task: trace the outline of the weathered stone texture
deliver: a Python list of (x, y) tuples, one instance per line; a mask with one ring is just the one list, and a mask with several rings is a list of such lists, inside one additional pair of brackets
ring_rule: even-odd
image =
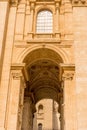
[[(87, 82), (87, 21), (87, 0), (61, 0), (63, 1), (55, 0), (41, 0), (43, 1), (37, 0), (13, 0), (9, 1), (5, 0), (4, 1), (0, 0), (0, 78), (0, 130), (21, 130), (22, 124), (26, 122), (22, 122), (24, 99), (27, 96), (30, 100), (28, 106), (29, 113), (31, 117), (29, 128), (30, 129), (34, 128), (32, 126), (33, 115), (35, 111), (35, 104), (43, 98), (50, 98), (57, 101), (59, 106), (59, 110), (61, 122), (61, 130), (86, 130), (87, 128)], [(43, 10), (48, 10), (52, 12), (53, 24), (53, 33), (37, 33), (36, 29), (38, 13)], [(47, 115), (48, 119), (46, 125), (49, 125), (53, 128), (52, 123), (50, 124), (49, 123), (52, 118), (52, 115)], [(49, 109), (49, 105), (46, 105), (48, 112), (51, 107)], [(16, 73), (12, 77), (13, 69)], [(21, 71), (21, 74), (16, 74)], [(24, 111), (26, 112), (26, 108)]]

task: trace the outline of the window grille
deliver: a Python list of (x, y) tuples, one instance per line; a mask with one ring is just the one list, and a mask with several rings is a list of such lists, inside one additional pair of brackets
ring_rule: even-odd
[(37, 16), (37, 20), (36, 31), (38, 33), (52, 33), (53, 27), (53, 22), (52, 13), (51, 12), (47, 10), (42, 10), (44, 11), (40, 11)]

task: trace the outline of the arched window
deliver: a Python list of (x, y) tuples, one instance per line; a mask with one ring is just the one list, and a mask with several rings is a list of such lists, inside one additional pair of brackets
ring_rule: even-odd
[(52, 12), (48, 10), (42, 10), (44, 11), (40, 11), (37, 16), (36, 32), (38, 33), (52, 33), (53, 27), (53, 19)]
[(38, 113), (43, 113), (43, 105), (41, 103), (38, 107)]
[(38, 130), (42, 130), (42, 124), (40, 122), (38, 125)]

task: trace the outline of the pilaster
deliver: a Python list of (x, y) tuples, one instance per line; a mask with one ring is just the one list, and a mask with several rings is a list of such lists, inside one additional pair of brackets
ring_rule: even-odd
[(56, 27), (54, 29), (55, 34), (56, 32), (56, 35), (59, 34), (59, 30), (60, 32), (59, 27), (59, 15), (60, 5), (60, 1), (56, 1), (55, 4), (55, 8), (54, 21), (54, 25), (52, 26)]
[(64, 30), (65, 34), (65, 40), (73, 40), (73, 14), (72, 5), (70, 1), (71, 0), (65, 0), (64, 5), (64, 9), (65, 23), (65, 30), (64, 28), (65, 32)]
[(24, 89), (26, 86), (25, 82), (25, 78), (23, 77), (25, 77), (23, 71), (24, 73), (24, 64), (23, 64), (19, 66), (12, 66), (11, 70), (10, 81), (9, 95), (8, 98), (8, 107), (7, 111), (8, 109), (7, 116), (7, 121), (6, 119), (7, 123), (7, 130), (13, 130), (11, 129), (17, 130), (21, 130), (22, 120), (23, 103), (24, 95)]
[(7, 32), (5, 44), (4, 55), (3, 60), (2, 73), (1, 77), (0, 90), (0, 129), (2, 130), (6, 128), (6, 124), (5, 126), (6, 123), (5, 121), (6, 121), (7, 102), (8, 94), (9, 85), (10, 73), (11, 60), (12, 56), (13, 43), (14, 37), (14, 31), (15, 23), (16, 11), (16, 7), (11, 7), (9, 12), (9, 16), (8, 23)]
[(35, 6), (35, 1), (32, 1), (28, 4), (30, 5), (30, 9), (29, 20), (29, 26), (30, 24), (29, 29), (29, 33), (28, 31), (29, 35), (29, 38), (32, 38), (33, 36), (33, 32), (34, 34), (33, 29), (33, 24), (34, 20), (33, 22), (34, 18), (34, 14)]
[(75, 67), (72, 65), (61, 65), (62, 73), (63, 90), (63, 100), (64, 100), (62, 105), (63, 107), (63, 113), (64, 111), (63, 116), (63, 122), (64, 128), (62, 128), (63, 130), (72, 129), (76, 130), (77, 128), (77, 123), (76, 123), (77, 121), (76, 114), (77, 116), (76, 111), (76, 95), (75, 80)]
[(87, 105), (86, 101), (87, 97), (87, 89), (86, 85), (87, 79), (87, 56), (86, 58), (87, 50), (87, 0), (72, 0), (73, 10), (73, 17), (74, 21), (73, 19), (74, 31), (74, 45), (75, 57), (76, 73), (76, 85), (77, 101), (77, 114), (78, 128), (79, 130), (83, 130), (87, 129), (87, 116), (86, 118), (87, 113), (86, 108), (87, 110)]
[(4, 52), (5, 46), (6, 34), (7, 30), (7, 26), (9, 13), (9, 4), (8, 0), (0, 0), (0, 81), (1, 79), (2, 68), (3, 62)]

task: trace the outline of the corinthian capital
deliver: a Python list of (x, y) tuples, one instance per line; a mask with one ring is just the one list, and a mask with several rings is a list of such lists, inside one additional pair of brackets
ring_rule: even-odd
[(21, 78), (19, 77), (22, 77), (22, 73), (19, 71), (12, 71), (11, 74), (12, 72), (13, 79), (17, 80)]
[(72, 72), (64, 72), (62, 78), (64, 80), (72, 80), (74, 75), (74, 73)]

